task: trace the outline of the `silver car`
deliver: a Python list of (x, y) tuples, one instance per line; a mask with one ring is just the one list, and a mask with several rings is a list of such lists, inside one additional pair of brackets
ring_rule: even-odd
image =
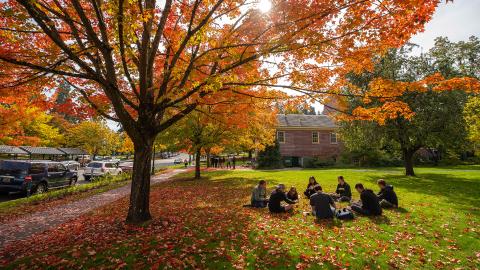
[(71, 171), (78, 171), (80, 169), (81, 165), (79, 162), (73, 160), (69, 160), (67, 161), (63, 161), (61, 162), (65, 167)]
[(122, 173), (122, 169), (118, 167), (117, 163), (113, 162), (103, 161), (94, 161), (89, 163), (86, 167), (84, 171), (84, 178), (86, 181), (90, 181), (92, 179), (96, 177), (107, 175), (117, 175), (121, 173)]

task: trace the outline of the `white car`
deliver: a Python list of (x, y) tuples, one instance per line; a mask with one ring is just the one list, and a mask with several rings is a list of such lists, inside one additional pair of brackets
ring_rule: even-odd
[(181, 158), (177, 158), (174, 160), (174, 164), (183, 164), (184, 162)]
[(79, 162), (71, 160), (67, 160), (69, 161), (62, 161), (61, 163), (67, 168), (71, 171), (78, 171), (80, 169), (81, 165)]
[(89, 163), (86, 167), (84, 171), (84, 178), (87, 182), (96, 177), (97, 177), (109, 174), (110, 175), (117, 175), (121, 173), (122, 173), (122, 169), (118, 167), (117, 163), (113, 162), (105, 161), (94, 161)]

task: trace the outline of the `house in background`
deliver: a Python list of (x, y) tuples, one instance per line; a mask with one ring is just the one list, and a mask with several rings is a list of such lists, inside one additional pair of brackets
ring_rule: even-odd
[(336, 161), (341, 153), (343, 146), (340, 142), (336, 132), (338, 127), (330, 117), (324, 114), (320, 115), (286, 114), (280, 114), (276, 116), (278, 121), (277, 132), (277, 140), (279, 144), (282, 157), (284, 158), (285, 166), (306, 166), (307, 161), (315, 158), (321, 160), (331, 160)]

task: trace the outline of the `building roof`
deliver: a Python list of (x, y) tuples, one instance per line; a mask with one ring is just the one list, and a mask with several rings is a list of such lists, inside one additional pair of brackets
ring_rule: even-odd
[(19, 147), (29, 154), (52, 155), (65, 155), (65, 153), (56, 148), (48, 147), (38, 147), (24, 146)]
[(83, 155), (87, 154), (84, 150), (77, 148), (56, 148), (58, 149), (64, 153), (68, 155)]
[(28, 154), (27, 152), (23, 150), (18, 147), (12, 146), (0, 145), (0, 154), (21, 154), (25, 155)]
[(326, 115), (315, 115), (293, 114), (278, 114), (277, 117), (279, 127), (298, 128), (323, 128), (334, 129), (338, 127), (330, 117)]

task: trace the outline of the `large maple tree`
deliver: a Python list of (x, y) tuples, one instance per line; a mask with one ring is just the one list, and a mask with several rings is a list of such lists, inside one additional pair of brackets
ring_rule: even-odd
[(147, 0), (130, 1), (120, 0), (9, 0), (0, 2), (0, 71), (16, 75), (6, 78), (5, 84), (26, 82), (47, 76), (59, 83), (67, 83), (104, 117), (120, 122), (134, 144), (134, 170), (129, 212), (126, 221), (139, 222), (150, 219), (149, 204), (150, 173), (152, 146), (157, 135), (202, 104), (204, 99), (215, 93), (232, 92), (242, 94), (245, 89), (268, 87), (293, 89), (315, 99), (338, 90), (337, 79), (347, 72), (372, 67), (369, 58), (404, 43), (430, 19), (437, 5), (437, 0), (400, 1), (392, 0), (273, 0), (270, 12), (260, 12), (257, 1), (235, 0), (167, 0), (163, 1)]
[(210, 154), (220, 154), (226, 147), (233, 148), (231, 145), (242, 146), (248, 146), (249, 149), (262, 148), (266, 144), (271, 144), (274, 140), (274, 128), (276, 120), (276, 111), (274, 108), (274, 98), (279, 95), (274, 92), (262, 93), (262, 99), (251, 97), (262, 92), (244, 89), (243, 94), (231, 93), (214, 94), (213, 96), (204, 100), (205, 104), (199, 105), (196, 111), (191, 113), (169, 129), (169, 132), (176, 134), (177, 144), (182, 146), (190, 152), (195, 154), (195, 178), (200, 179), (200, 157), (203, 151), (207, 157), (207, 168), (210, 164)]

